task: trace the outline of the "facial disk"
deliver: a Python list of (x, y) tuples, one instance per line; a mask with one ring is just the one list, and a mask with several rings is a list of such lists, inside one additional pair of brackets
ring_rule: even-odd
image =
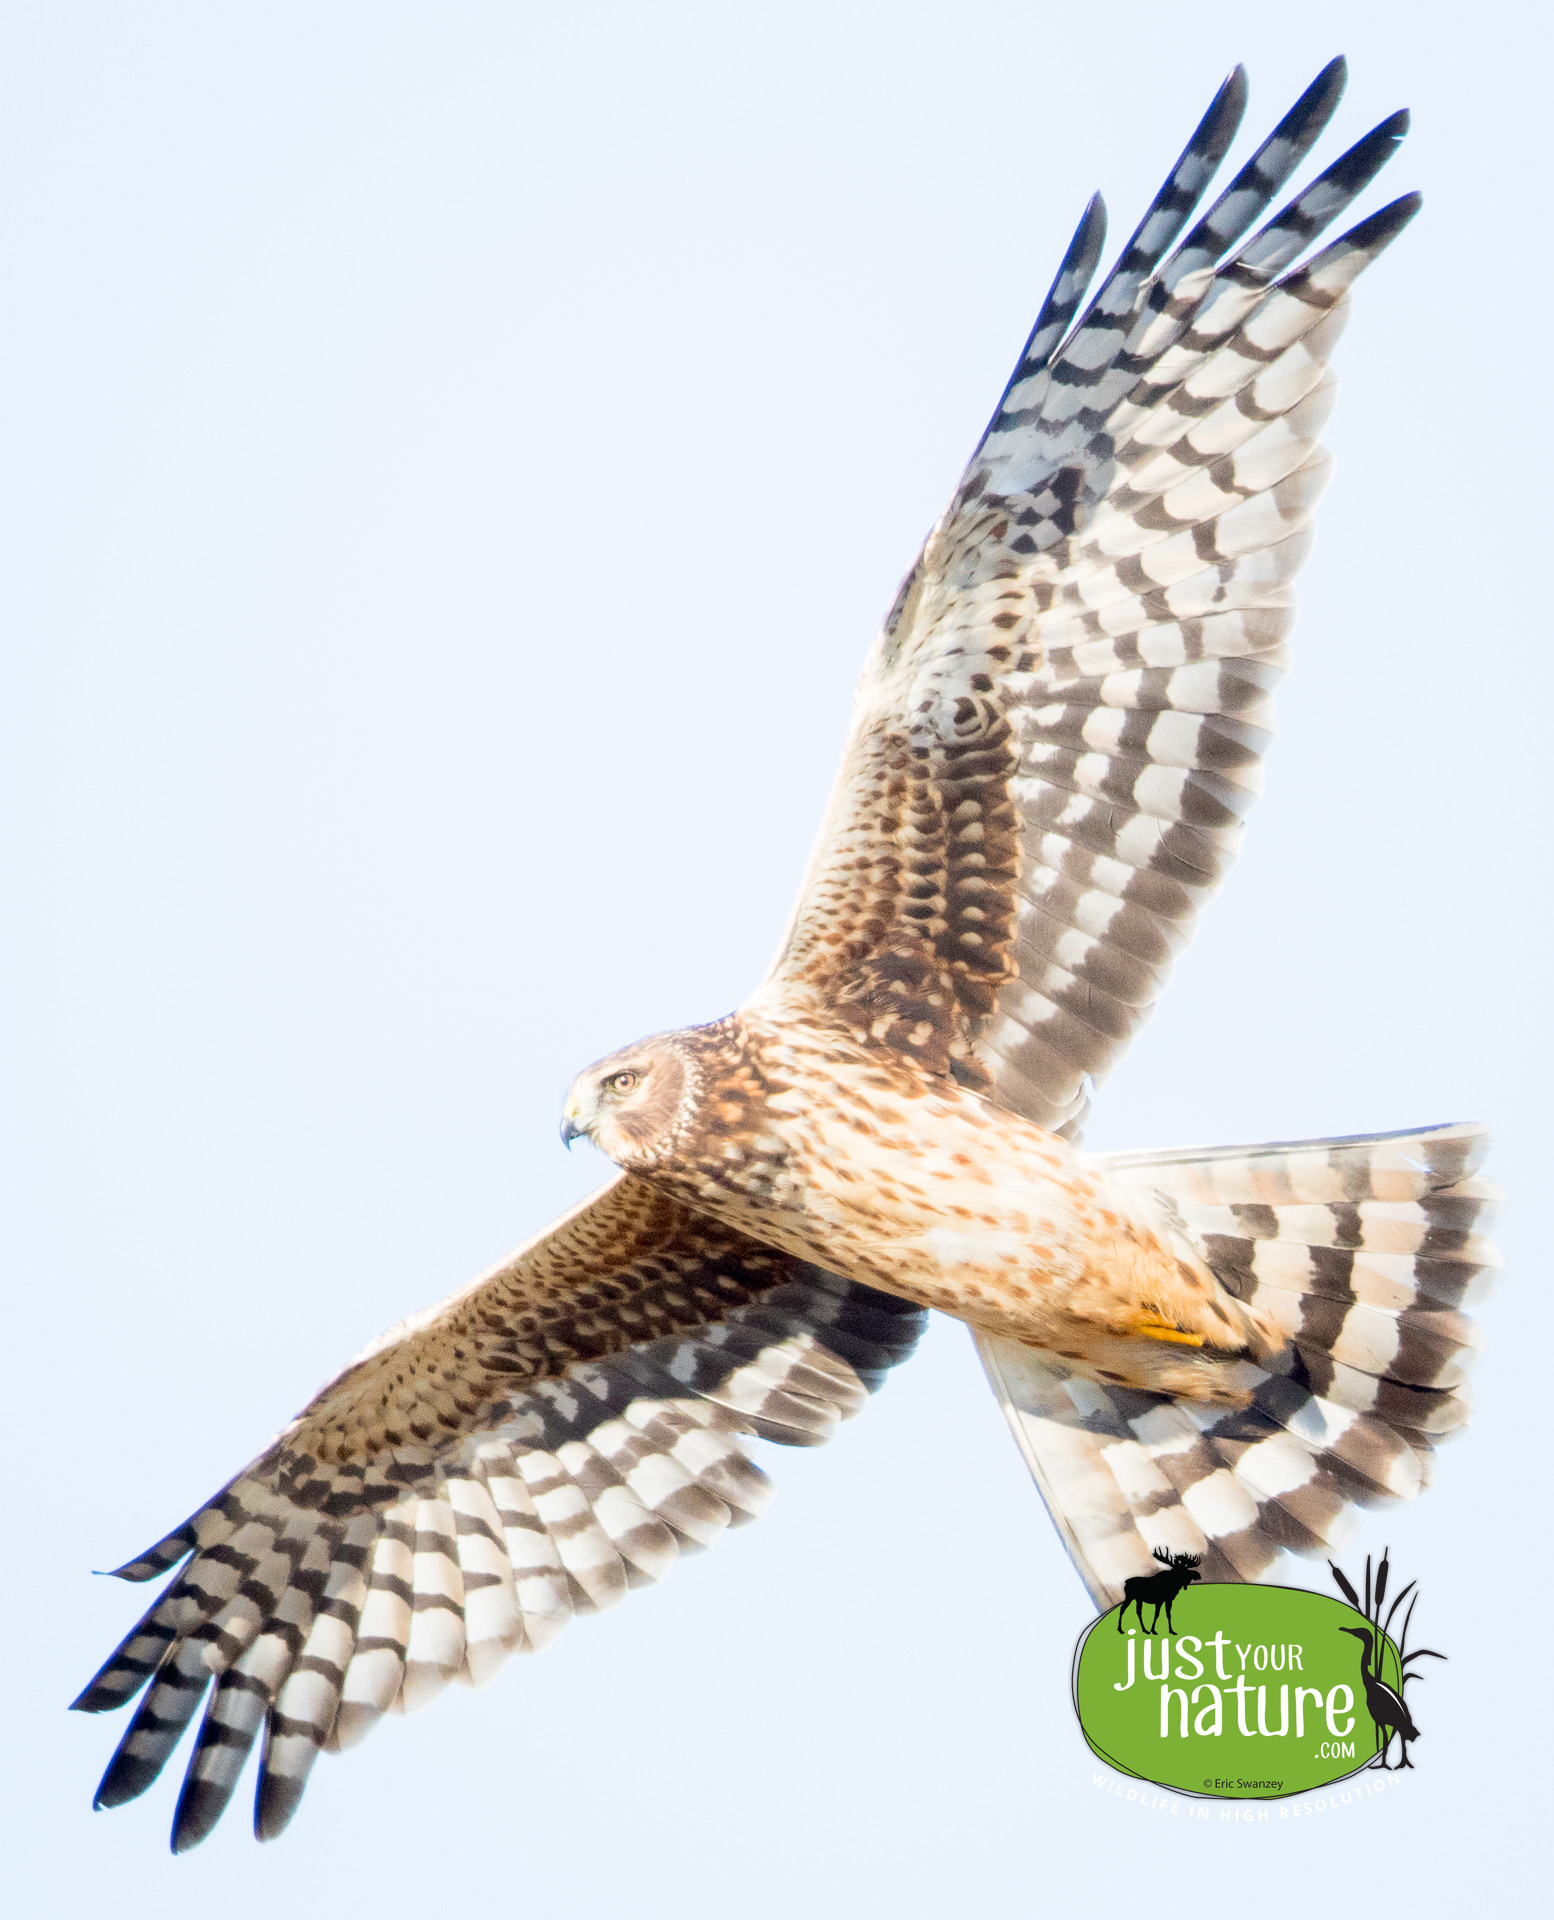
[(592, 1064), (574, 1079), (564, 1111), (560, 1134), (565, 1144), (585, 1135), (621, 1167), (643, 1167), (671, 1151), (689, 1108), (690, 1078), (686, 1056), (671, 1036), (659, 1036), (620, 1050)]

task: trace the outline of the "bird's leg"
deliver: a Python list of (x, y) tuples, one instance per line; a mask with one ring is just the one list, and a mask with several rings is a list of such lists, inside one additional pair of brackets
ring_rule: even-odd
[(1202, 1347), (1205, 1343), (1205, 1336), (1199, 1333), (1182, 1330), (1169, 1321), (1152, 1314), (1146, 1314), (1134, 1323), (1133, 1331), (1143, 1336), (1162, 1342)]

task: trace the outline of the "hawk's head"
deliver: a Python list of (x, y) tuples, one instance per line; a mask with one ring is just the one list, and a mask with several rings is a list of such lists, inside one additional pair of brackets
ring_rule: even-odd
[(574, 1079), (564, 1111), (560, 1137), (566, 1145), (585, 1135), (617, 1164), (629, 1168), (647, 1167), (671, 1151), (688, 1118), (693, 1103), (696, 1075), (686, 1047), (680, 1035), (666, 1034), (648, 1038), (596, 1061)]

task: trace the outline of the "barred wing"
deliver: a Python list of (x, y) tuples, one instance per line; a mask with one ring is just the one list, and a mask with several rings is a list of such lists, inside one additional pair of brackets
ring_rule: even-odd
[(913, 1349), (926, 1315), (910, 1304), (839, 1279), (704, 1219), (628, 1176), (581, 1204), (489, 1275), (392, 1331), (325, 1388), (250, 1467), (120, 1576), (145, 1581), (189, 1560), (74, 1704), (106, 1712), (147, 1691), (98, 1789), (98, 1806), (120, 1805), (149, 1787), (209, 1692), (174, 1820), (174, 1850), (196, 1845), (220, 1818), (255, 1738), (264, 1733), (255, 1811), (257, 1837), (277, 1836), (295, 1811), (317, 1752), (355, 1745), (390, 1707), (418, 1710), (454, 1679), (484, 1685), (512, 1652), (542, 1648), (574, 1615), (602, 1610), (765, 1507), (771, 1486), (733, 1436), (742, 1432), (797, 1446), (823, 1442)]
[(1139, 1027), (1235, 851), (1258, 780), (1311, 511), (1328, 472), (1317, 438), (1333, 397), (1327, 362), (1343, 322), (1345, 290), (1412, 217), (1417, 198), (1401, 199), (1298, 266), (1292, 264), (1396, 150), (1407, 116), (1388, 119), (1243, 242), (1332, 115), (1345, 75), (1336, 61), (1317, 80), (1179, 246), (1171, 250), (1235, 133), (1246, 95), (1240, 69), (1226, 83), (1092, 304), (1073, 322), (1099, 257), (1105, 221), (1098, 200), (1087, 210), (1009, 386), (952, 503), (908, 577), (866, 666), (840, 779), (784, 946), (763, 995), (796, 998), (861, 1037), (891, 1046), (1053, 1129), (1077, 1126), (1088, 1081), (1106, 1073)]
[(1111, 1178), (1162, 1195), (1227, 1287), (1273, 1317), (1291, 1341), (1286, 1372), (1247, 1371), (1252, 1404), (1234, 1411), (1097, 1384), (1012, 1341), (978, 1337), (989, 1378), (1077, 1569), (1100, 1609), (1119, 1601), (1127, 1577), (1152, 1571), (1155, 1547), (1201, 1555), (1204, 1579), (1235, 1581), (1273, 1578), (1284, 1552), (1330, 1554), (1349, 1537), (1354, 1509), (1412, 1499), (1430, 1480), (1435, 1448), (1465, 1424), (1472, 1409), (1467, 1377), (1482, 1340), (1462, 1308), (1483, 1296), (1501, 1262), (1487, 1239), (1499, 1191), (1476, 1172), (1489, 1142), (1483, 1128), (1467, 1124), (1370, 1138), (1098, 1157)]

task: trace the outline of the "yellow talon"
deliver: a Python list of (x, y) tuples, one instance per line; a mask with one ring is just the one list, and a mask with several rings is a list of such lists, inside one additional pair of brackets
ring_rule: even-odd
[(1136, 1331), (1145, 1336), (1159, 1341), (1201, 1347), (1205, 1344), (1204, 1336), (1181, 1330), (1170, 1322), (1153, 1316), (1148, 1316), (1136, 1323)]

